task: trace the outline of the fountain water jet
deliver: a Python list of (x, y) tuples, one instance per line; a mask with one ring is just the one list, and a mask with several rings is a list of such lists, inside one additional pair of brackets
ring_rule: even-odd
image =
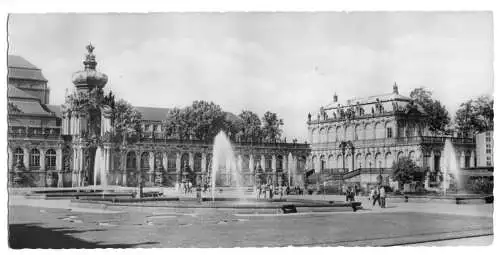
[(101, 147), (97, 147), (95, 154), (94, 167), (94, 189), (97, 185), (97, 181), (99, 176), (100, 185), (102, 186), (106, 186), (107, 184), (107, 177), (105, 172), (105, 168), (103, 151)]
[(444, 195), (446, 195), (446, 190), (449, 189), (450, 183), (450, 176), (451, 174), (454, 178), (457, 185), (457, 189), (460, 182), (460, 170), (459, 165), (458, 165), (454, 147), (450, 139), (446, 139), (444, 148), (443, 153), (444, 166), (443, 173), (443, 177), (442, 188), (444, 192)]
[(221, 130), (214, 139), (213, 152), (212, 154), (213, 156), (211, 168), (211, 189), (212, 201), (215, 201), (216, 181), (217, 173), (220, 169), (220, 163), (223, 163), (226, 169), (226, 173), (230, 173), (236, 187), (238, 191), (241, 191), (242, 184), (241, 175), (241, 169), (239, 169), (239, 164), (237, 164), (231, 144), (225, 133)]

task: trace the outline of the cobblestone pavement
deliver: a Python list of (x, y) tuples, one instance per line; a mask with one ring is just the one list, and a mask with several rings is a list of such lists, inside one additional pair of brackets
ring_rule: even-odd
[(69, 208), (64, 200), (52, 200), (30, 204), (22, 199), (11, 199), (9, 209), (10, 243), (12, 247), (53, 248), (120, 248), (143, 247), (233, 247), (288, 246), (378, 246), (403, 244), (492, 234), (493, 222), (490, 212), (494, 211), (492, 205), (472, 205), (397, 203), (384, 209), (370, 208), (356, 212), (310, 213), (295, 214), (261, 215), (240, 214), (234, 210), (155, 208), (125, 208), (119, 212), (108, 213), (83, 209), (76, 210)]

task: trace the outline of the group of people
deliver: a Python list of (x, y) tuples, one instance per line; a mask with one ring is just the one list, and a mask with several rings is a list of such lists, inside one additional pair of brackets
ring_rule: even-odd
[[(386, 191), (384, 187), (379, 185), (380, 186), (378, 186), (374, 188), (372, 187), (370, 191), (369, 200), (373, 200), (372, 205), (374, 207), (377, 202), (381, 208), (385, 208), (386, 206), (386, 198), (387, 196)], [(355, 200), (355, 196), (357, 196), (359, 192), (359, 190), (357, 186), (353, 187), (347, 187), (344, 192), (344, 193), (346, 197), (346, 202), (354, 202)]]
[[(274, 185), (270, 184), (265, 184), (261, 185), (257, 185), (257, 199), (261, 199), (261, 195), (265, 199), (272, 199), (275, 195), (279, 195), (280, 199), (285, 195), (289, 195), (292, 191), (292, 189), (288, 186), (279, 186), (275, 187)], [(298, 186), (294, 186), (293, 190), (295, 194), (303, 194), (303, 193), (302, 189)]]
[(184, 182), (182, 183), (181, 184), (181, 188), (184, 192), (184, 194), (192, 193), (193, 191), (193, 184), (190, 182)]
[(386, 192), (384, 187), (382, 186), (378, 186), (374, 188), (371, 188), (369, 199), (373, 200), (373, 202), (372, 206), (375, 206), (376, 203), (378, 202), (378, 203), (381, 208), (385, 208), (386, 206)]
[(354, 202), (355, 200), (355, 196), (357, 196), (358, 192), (357, 187), (349, 187), (344, 191), (346, 198), (346, 202)]

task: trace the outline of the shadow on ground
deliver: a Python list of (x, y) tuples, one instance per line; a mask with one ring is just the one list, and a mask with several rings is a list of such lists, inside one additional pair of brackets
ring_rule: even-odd
[(71, 236), (70, 234), (92, 231), (106, 231), (101, 229), (87, 230), (82, 231), (63, 228), (45, 228), (35, 224), (9, 224), (9, 246), (13, 249), (35, 249), (39, 248), (44, 249), (62, 249), (81, 248), (85, 249), (102, 248), (133, 248), (142, 245), (152, 245), (157, 243), (155, 242), (149, 242), (130, 244), (102, 244), (98, 242), (90, 242)]

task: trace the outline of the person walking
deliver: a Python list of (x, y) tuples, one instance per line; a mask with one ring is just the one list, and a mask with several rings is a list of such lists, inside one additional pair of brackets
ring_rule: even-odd
[(370, 200), (374, 200), (375, 196), (375, 189), (372, 187), (370, 190), (370, 194), (368, 198)]
[(260, 198), (262, 191), (262, 186), (260, 185), (258, 185), (257, 190), (257, 199), (260, 200)]
[(351, 187), (348, 187), (345, 192), (346, 200), (346, 202), (349, 202), (350, 201), (351, 193)]
[(381, 207), (381, 208), (385, 208), (386, 206), (386, 195), (385, 188), (382, 186), (380, 189), (380, 199), (379, 203)]
[(355, 196), (357, 195), (356, 192), (356, 188), (355, 188), (351, 190), (350, 195), (350, 201), (353, 202), (355, 201)]
[(272, 199), (273, 198), (273, 194), (274, 190), (273, 187), (274, 189), (273, 185), (270, 185), (269, 199)]
[(378, 202), (380, 206), (380, 198), (379, 189), (378, 187), (374, 189), (373, 203), (372, 206), (374, 207), (377, 202)]

